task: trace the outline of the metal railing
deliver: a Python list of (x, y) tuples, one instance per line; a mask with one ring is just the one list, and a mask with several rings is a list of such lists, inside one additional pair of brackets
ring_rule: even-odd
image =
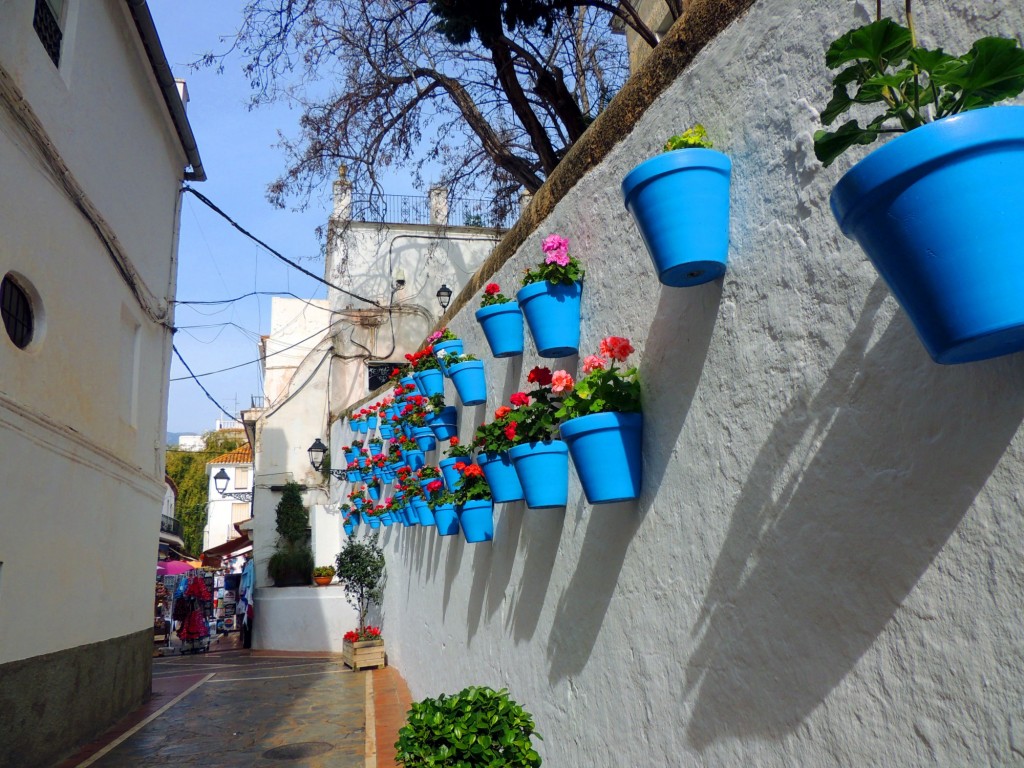
[(351, 203), (351, 219), (355, 221), (394, 224), (440, 225), (508, 229), (514, 225), (518, 218), (518, 208), (511, 203), (501, 204), (494, 201), (463, 198), (450, 200), (432, 206), (432, 199), (428, 197), (389, 195), (353, 195)]
[(167, 515), (161, 515), (161, 522), (160, 529), (161, 533), (169, 533), (182, 538), (182, 529), (181, 522), (175, 518)]

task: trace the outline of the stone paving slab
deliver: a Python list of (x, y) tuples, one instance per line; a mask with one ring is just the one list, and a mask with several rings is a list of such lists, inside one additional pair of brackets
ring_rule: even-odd
[(113, 749), (81, 765), (91, 768), (145, 768), (149, 766), (178, 766), (182, 768), (269, 768), (273, 766), (301, 766), (305, 768), (365, 768), (365, 706), (367, 687), (366, 673), (352, 673), (337, 659), (257, 657), (239, 653), (164, 658), (154, 661), (154, 685), (161, 679), (200, 674), (199, 681), (182, 698)]

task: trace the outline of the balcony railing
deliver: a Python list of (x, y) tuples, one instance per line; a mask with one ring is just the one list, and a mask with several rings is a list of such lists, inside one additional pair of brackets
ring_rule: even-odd
[(428, 197), (385, 195), (362, 196), (354, 195), (351, 202), (351, 219), (355, 221), (394, 224), (440, 225), (508, 229), (518, 220), (518, 210), (511, 204), (495, 206), (494, 201), (463, 198), (449, 200), (439, 205), (435, 203), (432, 210), (432, 199)]
[(175, 518), (167, 515), (161, 515), (161, 524), (160, 529), (161, 533), (168, 533), (182, 538), (182, 531), (181, 522)]

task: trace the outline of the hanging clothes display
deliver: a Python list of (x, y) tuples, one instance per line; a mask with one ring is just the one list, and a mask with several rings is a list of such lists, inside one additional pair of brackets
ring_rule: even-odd
[(185, 614), (178, 635), (182, 642), (181, 653), (207, 651), (209, 646), (209, 628), (206, 617), (207, 605), (212, 601), (212, 596), (203, 576), (194, 576), (189, 578), (187, 586), (182, 597), (175, 601), (174, 617), (177, 621), (179, 614)]

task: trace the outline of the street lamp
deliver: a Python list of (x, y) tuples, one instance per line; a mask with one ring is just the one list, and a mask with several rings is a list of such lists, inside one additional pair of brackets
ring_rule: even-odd
[(436, 296), (442, 309), (446, 309), (449, 305), (453, 292), (446, 284), (444, 284), (437, 290)]
[(253, 492), (225, 492), (230, 478), (223, 466), (214, 476), (214, 486), (219, 495), (230, 497), (245, 502), (251, 502), (253, 498)]
[[(327, 446), (323, 444), (320, 438), (317, 438), (307, 451), (311, 465), (316, 472), (321, 472), (324, 462), (324, 458), (328, 451)], [(345, 470), (341, 469), (330, 469), (329, 472), (335, 478), (340, 479), (345, 476)]]

